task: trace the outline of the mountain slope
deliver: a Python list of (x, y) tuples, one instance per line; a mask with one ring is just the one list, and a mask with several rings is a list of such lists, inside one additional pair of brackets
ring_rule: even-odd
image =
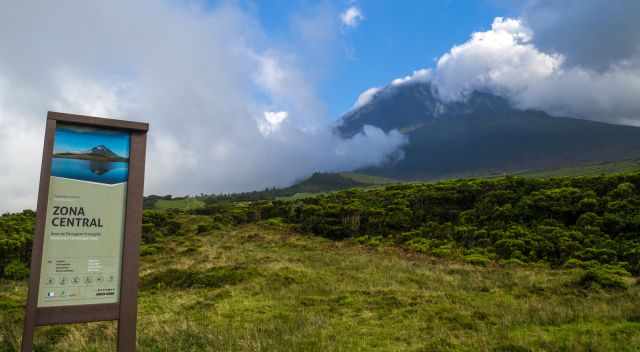
[(365, 124), (379, 127), (386, 131), (397, 129), (409, 136), (409, 144), (403, 148), (404, 157), (400, 160), (360, 171), (373, 175), (409, 179), (429, 179), (451, 177), (478, 176), (571, 166), (595, 162), (624, 160), (640, 156), (640, 128), (616, 125), (562, 117), (554, 117), (542, 111), (522, 110), (512, 107), (506, 99), (489, 93), (473, 92), (462, 102), (444, 102), (438, 99), (429, 83), (416, 83), (389, 87), (375, 95), (370, 103), (344, 116), (339, 132), (344, 136), (350, 136), (360, 131)]

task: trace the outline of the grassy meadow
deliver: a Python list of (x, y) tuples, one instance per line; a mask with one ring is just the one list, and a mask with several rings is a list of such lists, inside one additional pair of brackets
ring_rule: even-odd
[[(640, 351), (640, 173), (552, 178), (509, 177), (382, 185), (279, 199), (279, 190), (196, 198), (148, 197), (143, 218), (137, 343), (139, 351), (336, 351)], [(35, 213), (27, 210), (20, 213), (0, 215), (0, 352), (19, 350)], [(41, 327), (36, 331), (36, 351), (115, 351), (117, 326), (112, 322)], [(319, 174), (314, 177), (325, 185), (337, 179), (332, 175)], [(342, 187), (350, 183), (338, 179)], [(308, 184), (305, 189), (319, 188)]]
[(171, 199), (169, 200), (162, 199), (158, 200), (153, 206), (157, 209), (161, 209), (165, 210), (168, 209), (193, 209), (202, 207), (205, 203), (195, 198), (186, 197), (188, 198)]
[(636, 172), (640, 170), (640, 160), (635, 159), (612, 162), (593, 163), (571, 167), (567, 167), (545, 170), (533, 170), (514, 173), (516, 175), (526, 177), (551, 177), (574, 176), (596, 176), (600, 175), (621, 173)]
[[(628, 290), (586, 289), (576, 285), (580, 269), (552, 270), (543, 266), (479, 266), (405, 251), (395, 246), (362, 246), (353, 241), (336, 241), (300, 234), (290, 226), (268, 221), (197, 234), (198, 226), (211, 220), (206, 216), (183, 215), (178, 218), (184, 226), (184, 236), (162, 239), (154, 253), (147, 252), (142, 261), (139, 299), (138, 346), (139, 351), (578, 351), (638, 351), (640, 344), (640, 286), (632, 282)], [(114, 322), (40, 327), (36, 335), (37, 351), (114, 351), (116, 328)], [(26, 289), (25, 282), (3, 281), (0, 285), (0, 352), (18, 349)]]

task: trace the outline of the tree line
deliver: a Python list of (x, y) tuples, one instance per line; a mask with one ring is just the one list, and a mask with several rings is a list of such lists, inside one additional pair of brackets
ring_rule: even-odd
[[(542, 263), (553, 267), (610, 265), (640, 276), (640, 173), (621, 175), (590, 177), (570, 177), (543, 179), (512, 177), (454, 180), (435, 183), (407, 183), (369, 189), (352, 189), (293, 200), (266, 199), (249, 202), (215, 201), (201, 208), (189, 210), (145, 210), (143, 226), (143, 244), (157, 246), (163, 237), (188, 235), (191, 231), (181, 216), (203, 215), (209, 222), (197, 226), (197, 234), (240, 224), (265, 221), (273, 223), (288, 223), (303, 232), (336, 240), (351, 239), (371, 245), (387, 243), (435, 256), (460, 257), (476, 262), (497, 261), (520, 263)], [(0, 215), (0, 273), (7, 278), (23, 278), (29, 261), (33, 233), (34, 213), (28, 210), (21, 213)]]
[(640, 173), (626, 175), (540, 179), (513, 177), (445, 181), (431, 184), (422, 183), (393, 185), (374, 189), (354, 189), (290, 201), (275, 200), (251, 202), (240, 211), (232, 206), (215, 205), (192, 211), (197, 214), (208, 214), (219, 217), (235, 209), (234, 221), (247, 222), (275, 219), (298, 226), (302, 231), (337, 240), (352, 238), (367, 243), (385, 241), (402, 245), (414, 250), (435, 255), (457, 255), (524, 262), (543, 262), (552, 266), (575, 265), (594, 263), (618, 265), (635, 274), (640, 274)]

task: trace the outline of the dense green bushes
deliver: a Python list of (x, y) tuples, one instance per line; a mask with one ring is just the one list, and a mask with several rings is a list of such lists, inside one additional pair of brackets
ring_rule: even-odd
[(625, 270), (617, 266), (603, 265), (598, 265), (587, 269), (578, 280), (577, 285), (584, 288), (591, 288), (595, 286), (611, 289), (624, 289), (628, 287), (628, 285), (625, 279), (630, 274)]
[[(373, 189), (354, 189), (295, 200), (264, 200), (253, 202), (217, 202), (190, 211), (170, 210), (145, 210), (143, 222), (143, 254), (150, 255), (159, 252), (163, 238), (197, 233), (202, 235), (231, 226), (259, 221), (284, 222), (296, 225), (303, 231), (333, 239), (353, 238), (359, 242), (374, 246), (384, 243), (396, 243), (416, 251), (440, 257), (457, 257), (472, 264), (487, 265), (491, 262), (508, 263), (542, 263), (556, 267), (581, 267), (590, 270), (598, 265), (615, 265), (635, 275), (640, 275), (640, 173), (627, 175), (546, 179), (531, 179), (508, 177), (489, 180), (459, 180), (434, 183), (399, 184)], [(0, 217), (0, 276), (14, 278), (24, 277), (29, 260), (34, 219), (34, 212), (25, 211), (18, 214), (5, 214)], [(598, 274), (591, 272), (585, 281), (598, 281)], [(201, 219), (192, 224), (186, 223), (189, 217)]]
[(419, 251), (436, 255), (462, 255), (479, 264), (484, 258), (525, 262), (544, 262), (558, 267), (574, 261), (618, 265), (635, 274), (640, 274), (640, 173), (630, 175), (544, 179), (531, 179), (508, 177), (490, 180), (459, 180), (428, 184), (402, 184), (367, 190), (356, 189), (292, 201), (259, 202), (251, 204), (248, 210), (257, 219), (276, 217), (300, 226), (302, 230), (333, 239), (381, 237)]
[(28, 276), (28, 267), (30, 259), (35, 218), (34, 211), (26, 210), (21, 213), (0, 215), (0, 278), (5, 277), (11, 279), (22, 279)]

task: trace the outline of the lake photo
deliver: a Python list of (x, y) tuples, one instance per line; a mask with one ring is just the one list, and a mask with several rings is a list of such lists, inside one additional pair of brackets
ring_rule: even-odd
[(52, 161), (51, 175), (53, 176), (102, 183), (111, 184), (126, 182), (128, 178), (128, 162), (109, 162), (88, 160), (64, 158), (53, 158)]

